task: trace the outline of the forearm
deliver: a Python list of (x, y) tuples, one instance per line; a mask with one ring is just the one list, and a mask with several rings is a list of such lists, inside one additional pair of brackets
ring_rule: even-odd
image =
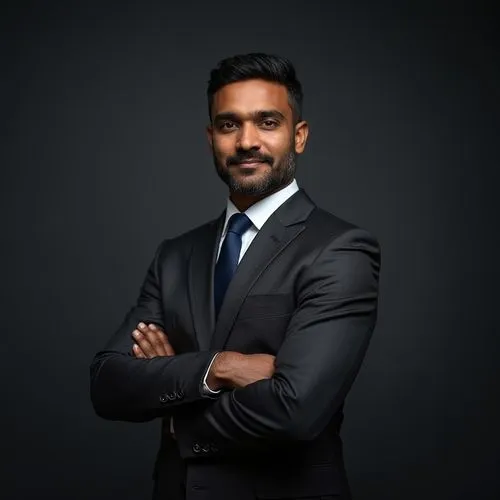
[(108, 350), (99, 352), (95, 357), (91, 365), (91, 400), (97, 414), (105, 419), (131, 421), (146, 421), (169, 413), (180, 406), (209, 398), (204, 393), (201, 386), (204, 375), (216, 351), (191, 352), (168, 357), (164, 356), (148, 359), (138, 359), (122, 352)]
[(183, 412), (176, 425), (176, 437), (181, 456), (186, 459), (207, 456), (207, 455), (228, 456), (241, 453), (240, 451), (265, 453), (275, 450), (276, 446), (283, 447), (309, 439), (301, 434), (301, 428), (297, 419), (299, 402), (286, 390), (286, 382), (274, 377), (253, 383), (243, 388), (225, 392), (209, 406), (202, 408), (197, 412)]
[(258, 449), (269, 446), (273, 442), (294, 439), (292, 426), (293, 420), (294, 405), (279, 379), (274, 378), (262, 380), (241, 388), (222, 393), (211, 405), (203, 409), (201, 413), (189, 412), (183, 413), (183, 418), (176, 427), (176, 431), (182, 457), (186, 458), (192, 455), (192, 441), (209, 442), (215, 443), (220, 452), (225, 453), (242, 447)]
[[(241, 388), (222, 393), (218, 399), (198, 412), (186, 412), (175, 428), (182, 458), (196, 457), (193, 446), (197, 443), (209, 443), (217, 449), (219, 454), (229, 454), (242, 449), (266, 450), (276, 445), (311, 440), (321, 433), (342, 405), (358, 371), (372, 333), (375, 317), (373, 313), (363, 323), (364, 328), (356, 335), (348, 336), (352, 332), (347, 332), (336, 343), (337, 360), (328, 359), (328, 355), (316, 355), (318, 365), (304, 363), (303, 367), (293, 366), (285, 359), (289, 356), (284, 353), (283, 364), (278, 364), (277, 371), (272, 378), (258, 381)], [(318, 345), (323, 344), (322, 340), (318, 338)]]

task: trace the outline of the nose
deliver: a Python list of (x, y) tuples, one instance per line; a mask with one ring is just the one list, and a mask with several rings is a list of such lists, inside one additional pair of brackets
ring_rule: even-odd
[(260, 149), (261, 146), (258, 131), (254, 124), (250, 123), (245, 123), (240, 127), (239, 134), (237, 144), (236, 143), (237, 148), (243, 150)]

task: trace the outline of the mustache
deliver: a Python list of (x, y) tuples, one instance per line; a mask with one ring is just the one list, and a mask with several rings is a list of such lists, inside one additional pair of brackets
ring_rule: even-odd
[(238, 153), (234, 155), (227, 158), (226, 163), (227, 166), (236, 165), (241, 163), (245, 161), (257, 161), (267, 163), (271, 165), (273, 164), (274, 160), (271, 156), (263, 155), (252, 153)]

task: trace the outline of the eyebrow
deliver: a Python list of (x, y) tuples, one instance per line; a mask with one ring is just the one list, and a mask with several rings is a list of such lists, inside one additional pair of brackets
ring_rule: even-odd
[[(267, 118), (273, 118), (285, 121), (286, 117), (280, 112), (276, 110), (261, 110), (250, 113), (249, 115), (252, 120), (261, 120)], [(241, 116), (236, 113), (230, 112), (226, 112), (218, 114), (214, 117), (214, 122), (216, 122), (224, 120), (239, 121), (241, 120)]]

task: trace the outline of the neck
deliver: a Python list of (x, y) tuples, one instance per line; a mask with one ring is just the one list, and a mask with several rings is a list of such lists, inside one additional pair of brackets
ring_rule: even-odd
[(245, 212), (249, 207), (268, 196), (270, 193), (260, 196), (252, 196), (246, 195), (239, 193), (230, 193), (230, 198), (232, 202), (240, 212)]

